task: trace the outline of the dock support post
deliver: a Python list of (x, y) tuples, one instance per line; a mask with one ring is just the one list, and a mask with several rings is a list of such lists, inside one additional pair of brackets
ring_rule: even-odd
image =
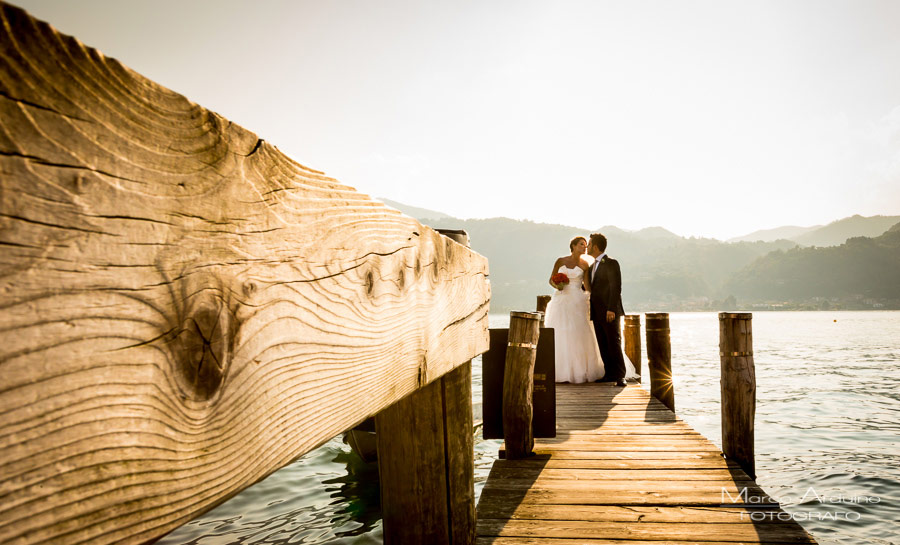
[(671, 367), (671, 351), (669, 321), (669, 313), (646, 313), (646, 338), (648, 362), (648, 369), (650, 377), (650, 393), (664, 405), (673, 411), (675, 406)]
[(721, 419), (723, 452), (727, 458), (736, 461), (751, 478), (755, 479), (754, 430), (756, 395), (755, 369), (752, 346), (752, 313), (719, 313), (721, 376)]
[(447, 441), (446, 458), (447, 464), (448, 503), (450, 534), (450, 543), (454, 545), (474, 545), (476, 532), (476, 509), (474, 485), (474, 426), (472, 404), (472, 369), (471, 361), (446, 374), (441, 380), (444, 402), (444, 422)]
[(412, 543), (467, 545), (474, 543), (475, 533), (474, 468), (474, 444), (471, 387), (471, 361), (419, 389), (375, 416), (385, 544), (389, 545)]
[(504, 373), (503, 396), (503, 424), (506, 458), (511, 459), (523, 458), (532, 455), (534, 443), (532, 426), (533, 416), (532, 398), (533, 394), (533, 376), (537, 344), (540, 332), (540, 313), (510, 312), (510, 323)]
[(624, 327), (624, 350), (626, 355), (633, 364), (638, 375), (638, 381), (642, 383), (642, 378), (641, 359), (642, 355), (641, 346), (641, 331), (640, 333), (641, 321), (639, 313), (638, 315), (626, 315)]
[(537, 298), (536, 308), (536, 312), (541, 313), (540, 323), (541, 321), (541, 327), (543, 327), (546, 316), (546, 310), (552, 296), (544, 295), (538, 295)]

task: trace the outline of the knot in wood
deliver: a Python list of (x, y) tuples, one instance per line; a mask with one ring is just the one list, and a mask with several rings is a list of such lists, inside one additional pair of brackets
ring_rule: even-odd
[(190, 398), (200, 401), (206, 401), (213, 397), (222, 384), (231, 359), (234, 337), (234, 317), (220, 291), (207, 289), (192, 295), (188, 303), (182, 324), (175, 343), (176, 372), (184, 393)]
[(371, 297), (374, 293), (375, 281), (373, 272), (371, 270), (367, 272), (365, 282), (367, 296)]
[(427, 357), (423, 357), (418, 369), (417, 378), (417, 388), (420, 388), (426, 385), (427, 381), (427, 368), (428, 366)]

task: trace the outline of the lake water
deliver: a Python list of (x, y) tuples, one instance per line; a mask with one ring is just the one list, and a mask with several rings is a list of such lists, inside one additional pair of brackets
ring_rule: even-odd
[[(759, 312), (753, 314), (753, 337), (757, 382), (756, 445), (757, 482), (822, 544), (900, 544), (900, 311), (869, 312)], [(179, 528), (158, 542), (162, 544), (376, 544), (382, 541), (376, 464), (363, 464), (338, 437), (203, 516)], [(718, 320), (716, 313), (671, 313), (670, 320), (676, 412), (720, 447)], [(476, 494), (480, 493), (501, 441), (476, 440)], [(478, 414), (481, 402), (480, 358), (473, 363), (473, 400)], [(491, 327), (507, 327), (507, 315), (491, 315)]]

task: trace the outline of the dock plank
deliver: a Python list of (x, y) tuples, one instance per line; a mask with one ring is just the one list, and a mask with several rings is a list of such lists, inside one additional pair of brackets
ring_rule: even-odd
[(792, 521), (769, 495), (737, 465), (724, 458), (719, 448), (636, 385), (618, 389), (609, 384), (561, 385), (557, 385), (557, 437), (536, 440), (535, 456), (525, 459), (495, 461), (478, 504), (477, 544), (482, 545), (585, 545), (616, 544), (625, 545), (747, 544), (778, 543), (785, 544), (816, 543), (798, 523)]

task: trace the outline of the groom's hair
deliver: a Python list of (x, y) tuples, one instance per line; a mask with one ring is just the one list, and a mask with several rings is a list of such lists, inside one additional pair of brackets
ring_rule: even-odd
[(585, 238), (581, 236), (575, 236), (570, 242), (570, 251), (574, 250), (574, 248), (578, 241), (584, 241), (586, 244), (587, 242)]
[(598, 233), (592, 233), (590, 237), (591, 244), (597, 248), (601, 253), (605, 252), (607, 245), (607, 241), (606, 237), (602, 234)]

